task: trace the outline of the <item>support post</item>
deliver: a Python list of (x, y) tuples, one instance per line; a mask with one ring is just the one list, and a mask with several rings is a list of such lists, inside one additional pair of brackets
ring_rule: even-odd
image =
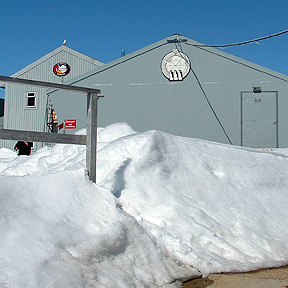
[(96, 183), (96, 161), (97, 139), (97, 106), (98, 94), (94, 93), (88, 93), (87, 96), (88, 97), (87, 101), (88, 105), (87, 114), (87, 135), (86, 142), (87, 140), (86, 147), (86, 165), (88, 172), (89, 177), (92, 182)]

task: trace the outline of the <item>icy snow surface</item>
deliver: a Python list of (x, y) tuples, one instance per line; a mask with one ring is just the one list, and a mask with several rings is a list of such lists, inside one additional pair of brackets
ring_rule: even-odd
[[(180, 287), (183, 280), (215, 272), (252, 270), (265, 267), (284, 265), (288, 263), (288, 194), (288, 149), (269, 151), (250, 149), (170, 135), (159, 131), (149, 131), (138, 133), (125, 123), (117, 123), (98, 130), (97, 185), (89, 181), (85, 168), (85, 146), (69, 145), (56, 145), (52, 148), (44, 147), (29, 156), (17, 156), (15, 152), (4, 148), (0, 149), (0, 286), (9, 288), (58, 287), (64, 288), (95, 287)], [(80, 135), (86, 131), (77, 131)]]

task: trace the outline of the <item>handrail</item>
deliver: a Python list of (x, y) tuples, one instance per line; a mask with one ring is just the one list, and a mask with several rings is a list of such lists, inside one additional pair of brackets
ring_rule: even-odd
[(60, 143), (86, 145), (86, 166), (90, 180), (96, 184), (96, 159), (97, 137), (97, 103), (99, 98), (102, 97), (101, 90), (84, 87), (40, 81), (31, 80), (19, 78), (3, 76), (0, 76), (0, 82), (9, 83), (13, 83), (23, 85), (36, 86), (76, 92), (87, 93), (88, 98), (87, 105), (87, 136), (81, 135), (67, 135), (55, 133), (47, 133), (43, 132), (29, 131), (6, 129), (0, 129), (0, 139), (19, 140), (33, 141), (37, 142)]

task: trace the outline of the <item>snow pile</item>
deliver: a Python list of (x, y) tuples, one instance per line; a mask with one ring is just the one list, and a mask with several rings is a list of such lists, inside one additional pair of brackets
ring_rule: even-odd
[(98, 130), (97, 186), (89, 181), (85, 171), (85, 147), (74, 145), (56, 145), (52, 148), (45, 147), (30, 156), (18, 156), (13, 152), (4, 148), (0, 149), (0, 234), (0, 287), (126, 287), (180, 287), (180, 280), (187, 279), (215, 272), (252, 270), (265, 267), (288, 264), (287, 224), (288, 150), (270, 151), (253, 150), (194, 139), (179, 137), (156, 131), (137, 133), (125, 123), (117, 123)]

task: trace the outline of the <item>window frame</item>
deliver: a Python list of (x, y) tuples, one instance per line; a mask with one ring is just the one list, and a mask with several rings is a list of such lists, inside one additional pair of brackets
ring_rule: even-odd
[[(37, 106), (37, 101), (36, 101), (37, 99), (36, 94), (37, 96), (36, 92), (29, 91), (31, 92), (27, 92), (26, 95), (26, 108), (36, 108)], [(28, 98), (34, 98), (34, 105), (27, 105), (29, 104), (29, 100), (31, 100)], [(29, 95), (29, 94), (33, 94), (34, 95)]]

